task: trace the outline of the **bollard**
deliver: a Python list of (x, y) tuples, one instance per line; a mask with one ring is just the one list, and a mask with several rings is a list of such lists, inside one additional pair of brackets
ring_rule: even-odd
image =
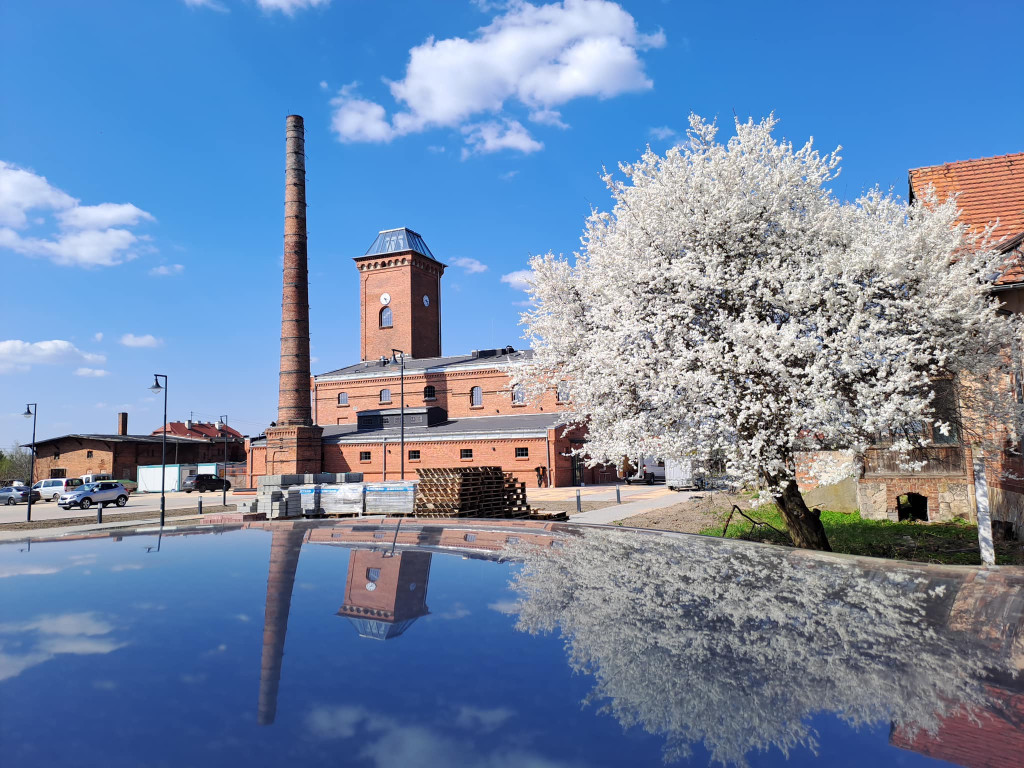
[(622, 504), (621, 500), (620, 487), (617, 483), (616, 488), (616, 503), (618, 504)]
[(198, 500), (198, 514), (201, 516), (203, 513), (203, 500), (201, 496), (200, 496)]
[(104, 505), (101, 501), (97, 505), (97, 523), (101, 525), (103, 521), (102, 516), (102, 512)]
[(576, 501), (577, 513), (582, 513), (581, 504), (581, 498), (580, 491), (581, 490), (577, 489), (576, 494)]

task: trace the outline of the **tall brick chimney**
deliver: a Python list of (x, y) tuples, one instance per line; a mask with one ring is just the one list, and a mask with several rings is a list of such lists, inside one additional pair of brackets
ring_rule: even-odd
[(125, 412), (119, 412), (117, 415), (117, 436), (124, 436), (128, 434), (128, 414)]
[(310, 398), (311, 393), (306, 216), (304, 130), (303, 117), (291, 114), (286, 120), (286, 155), (285, 208), (281, 348), (279, 376), (279, 408), (276, 426), (267, 430), (267, 468), (269, 474), (303, 474), (321, 472), (322, 428), (313, 425)]

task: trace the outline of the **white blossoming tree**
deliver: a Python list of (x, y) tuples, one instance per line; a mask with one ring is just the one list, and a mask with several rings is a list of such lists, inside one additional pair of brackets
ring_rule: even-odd
[(620, 166), (626, 180), (605, 176), (615, 208), (590, 215), (575, 262), (549, 254), (531, 259), (533, 309), (522, 316), (527, 335), (536, 350), (535, 365), (520, 379), (538, 389), (567, 379), (576, 422), (588, 426), (587, 457), (594, 463), (642, 455), (703, 461), (725, 457), (729, 473), (740, 483), (765, 486), (778, 505), (796, 546), (829, 549), (819, 516), (807, 507), (795, 483), (795, 453), (840, 446), (861, 451), (886, 433), (902, 456), (927, 443), (932, 427), (948, 432), (951, 415), (938, 406), (934, 381), (971, 381), (971, 387), (957, 386), (960, 401), (1018, 432), (1022, 409), (1003, 392), (1016, 320), (1000, 314), (988, 288), (1000, 257), (956, 223), (956, 202), (929, 200), (909, 206), (874, 189), (851, 204), (839, 201), (828, 187), (838, 174), (838, 155), (818, 155), (810, 142), (799, 148), (773, 137), (775, 118), (735, 124), (736, 135), (724, 145), (716, 141), (716, 126), (692, 115), (688, 142), (661, 156), (648, 150), (636, 164)]

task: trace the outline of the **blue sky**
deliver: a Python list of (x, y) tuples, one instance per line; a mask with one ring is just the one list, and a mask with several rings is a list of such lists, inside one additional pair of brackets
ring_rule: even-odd
[(589, 207), (608, 208), (600, 168), (636, 159), (647, 144), (662, 152), (677, 140), (691, 111), (721, 119), (727, 136), (731, 117), (779, 115), (779, 133), (799, 143), (811, 135), (822, 151), (843, 145), (843, 173), (834, 189), (848, 199), (875, 183), (905, 193), (907, 168), (1020, 151), (1024, 78), (1016, 49), (1002, 34), (1024, 22), (1019, 3), (734, 3), (577, 0), (544, 5), (463, 0), (393, 2), (389, 0), (177, 0), (82, 2), (8, 0), (0, 6), (0, 275), (0, 447), (30, 440), (30, 423), (18, 417), (26, 401), (40, 402), (39, 435), (115, 430), (114, 412), (128, 409), (132, 433), (149, 432), (161, 423), (160, 405), (146, 392), (155, 371), (170, 375), (169, 416), (214, 418), (225, 412), (240, 431), (254, 435), (276, 416), (285, 115), (306, 117), (311, 314), (314, 373), (349, 364), (359, 357), (357, 273), (350, 259), (363, 253), (380, 229), (406, 225), (422, 234), (438, 258), (450, 265), (442, 288), (444, 352), (521, 343), (517, 321), (525, 295), (507, 276), (525, 267), (529, 253), (574, 251)]

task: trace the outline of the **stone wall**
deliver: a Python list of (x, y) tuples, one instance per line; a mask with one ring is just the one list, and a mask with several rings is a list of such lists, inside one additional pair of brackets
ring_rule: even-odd
[(868, 519), (897, 521), (897, 500), (900, 495), (915, 493), (927, 498), (929, 522), (944, 522), (958, 518), (970, 521), (976, 520), (973, 484), (965, 477), (925, 477), (908, 475), (899, 477), (865, 478), (859, 482), (857, 491), (858, 505), (863, 518)]

